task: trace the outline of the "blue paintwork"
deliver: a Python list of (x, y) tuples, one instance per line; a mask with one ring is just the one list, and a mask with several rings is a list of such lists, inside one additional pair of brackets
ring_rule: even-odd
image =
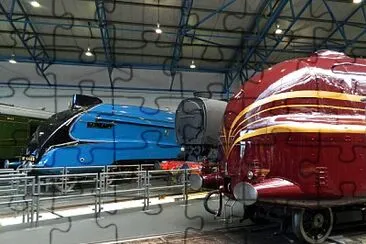
[[(70, 128), (69, 133), (70, 137), (79, 143), (52, 149), (45, 153), (39, 161), (34, 167), (65, 167), (88, 166), (103, 166), (110, 165), (116, 161), (127, 161), (176, 159), (180, 151), (180, 147), (177, 143), (175, 133), (175, 114), (170, 112), (166, 112), (144, 107), (115, 105), (107, 104), (100, 104), (83, 113), (75, 120)], [(113, 128), (91, 128), (87, 126), (89, 122), (97, 122), (107, 124), (113, 124)]]

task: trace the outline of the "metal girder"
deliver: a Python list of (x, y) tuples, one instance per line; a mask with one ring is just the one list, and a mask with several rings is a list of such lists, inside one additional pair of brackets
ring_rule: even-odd
[[(193, 39), (197, 39), (194, 34), (188, 32), (192, 31), (200, 25), (217, 14), (221, 12), (237, 0), (229, 0), (227, 3), (226, 1), (216, 10), (212, 13), (206, 16), (201, 20), (193, 26), (188, 26), (188, 23), (191, 10), (192, 10), (193, 0), (183, 0), (181, 10), (181, 16), (175, 42), (172, 59), (170, 66), (170, 71), (172, 79), (171, 82), (170, 89), (172, 89), (175, 76), (178, 66), (179, 61), (182, 54), (183, 41), (185, 36), (189, 37)], [(217, 43), (207, 40), (201, 38), (200, 41), (204, 41), (219, 46), (222, 44)]]
[(231, 73), (227, 72), (226, 74), (225, 72), (224, 79), (224, 86), (223, 93), (224, 93), (227, 100), (231, 99), (230, 98), (231, 85), (232, 85), (231, 81), (232, 81)]
[(228, 7), (235, 2), (237, 1), (235, 0), (229, 0), (226, 2), (225, 0), (224, 2), (220, 7), (213, 12), (203, 18), (194, 25), (190, 27), (189, 27), (187, 31), (189, 31), (196, 28), (211, 18), (217, 14), (222, 12), (223, 11)]
[[(204, 38), (197, 37), (195, 34), (188, 33), (187, 32), (185, 36), (190, 38), (193, 39), (198, 40), (198, 41), (210, 44), (212, 45), (210, 46), (221, 47), (219, 48), (223, 47), (228, 46), (214, 41), (208, 40)], [(190, 45), (193, 46), (198, 46), (200, 45), (192, 44)], [(230, 48), (235, 48), (234, 46)]]
[[(303, 6), (295, 9), (293, 2), (295, 0), (266, 0), (260, 8), (260, 15), (257, 16), (252, 26), (251, 33), (257, 33), (254, 41), (243, 40), (231, 63), (229, 68), (230, 76), (228, 87), (231, 87), (232, 83), (237, 79), (240, 78), (242, 82), (249, 79), (254, 75), (256, 71), (262, 70), (272, 52), (274, 52), (277, 47), (295, 23), (309, 6), (312, 2), (312, 0), (303, 1)], [(278, 35), (270, 34), (269, 32), (272, 28), (273, 24), (275, 24), (282, 11), (288, 4), (291, 11), (290, 24), (284, 29), (282, 29), (282, 34)], [(252, 60), (256, 61), (256, 66), (250, 65)], [(250, 46), (244, 54), (243, 49), (247, 46)], [(264, 13), (269, 13), (269, 17), (264, 17)], [(249, 69), (250, 70), (255, 72), (248, 73)]]
[(193, 3), (193, 0), (183, 0), (181, 10), (181, 16), (175, 42), (174, 48), (171, 65), (170, 66), (170, 70), (172, 78), (172, 82), (171, 85), (172, 88), (174, 78), (176, 73), (176, 68), (177, 70), (179, 60), (182, 54), (182, 48), (185, 34), (186, 34), (188, 27), (188, 22)]
[[(246, 68), (248, 62), (256, 52), (256, 47), (264, 41), (266, 36), (269, 32), (272, 26), (288, 2), (288, 0), (279, 0), (281, 1), (273, 0), (266, 0), (261, 7), (260, 11), (260, 15), (257, 16), (251, 28), (251, 32), (257, 32), (256, 39), (252, 45), (243, 57), (239, 57), (243, 60), (239, 64), (238, 70), (238, 74), (241, 74), (244, 68)], [(270, 12), (270, 17), (266, 21), (263, 27), (261, 29), (261, 22), (263, 18), (262, 14), (267, 11)], [(246, 78), (248, 77), (243, 76)], [(247, 75), (247, 69), (246, 72)]]
[[(36, 66), (37, 71), (41, 74), (49, 85), (51, 85), (51, 83), (44, 72), (49, 68), (52, 63), (52, 60), (48, 54), (42, 42), (26, 12), (24, 8), (19, 0), (12, 0), (8, 5), (8, 9), (6, 4), (0, 2), (0, 9), (3, 13), (15, 32), (25, 48), (26, 48)], [(15, 25), (14, 21), (18, 21), (20, 20), (24, 21), (21, 28), (17, 27), (20, 25)], [(14, 12), (17, 11), (17, 16), (18, 17), (14, 18)]]
[(105, 56), (110, 80), (112, 81), (112, 74), (115, 62), (114, 53), (113, 55), (112, 47), (112, 43), (111, 45), (112, 39), (110, 38), (110, 34), (108, 28), (108, 24), (106, 15), (106, 11), (104, 3), (104, 0), (95, 0), (97, 16), (98, 17), (98, 21), (101, 34), (101, 39), (102, 39)]
[[(323, 2), (336, 26), (336, 28), (329, 34), (327, 38), (323, 40), (317, 48), (318, 49), (325, 48), (336, 49), (340, 51), (343, 51), (354, 44), (366, 33), (366, 29), (364, 26), (358, 27), (349, 23), (349, 20), (354, 16), (360, 13), (360, 11), (365, 23), (366, 21), (366, 16), (365, 3), (361, 3), (342, 21), (337, 20), (331, 8), (327, 2), (323, 0)], [(360, 31), (352, 39), (348, 38), (347, 31), (345, 31), (349, 27), (356, 28)], [(343, 41), (339, 43), (339, 41), (335, 42), (331, 40), (336, 33), (339, 33)], [(354, 35), (354, 30), (353, 33)]]
[[(160, 70), (158, 71), (164, 70), (165, 66), (163, 63), (159, 64), (136, 63), (121, 63), (115, 62), (115, 68), (137, 69), (152, 70)], [(103, 60), (90, 62), (91, 63), (84, 62), (80, 62), (80, 60), (70, 59), (58, 59), (53, 61), (53, 64), (64, 65), (81, 66), (98, 67), (102, 67), (107, 68), (107, 64)], [(214, 74), (220, 73), (224, 74), (227, 70), (223, 68), (215, 68), (207, 66), (200, 66), (198, 69), (199, 72), (208, 73), (216, 73)], [(33, 63), (32, 59), (28, 56), (17, 56), (17, 62), (22, 63)], [(176, 70), (183, 72), (192, 70), (188, 67), (180, 67)], [(7, 61), (9, 57), (7, 56), (0, 55), (0, 62)]]

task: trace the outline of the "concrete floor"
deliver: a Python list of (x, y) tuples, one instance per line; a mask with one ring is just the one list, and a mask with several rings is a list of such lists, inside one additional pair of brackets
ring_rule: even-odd
[[(71, 218), (67, 221), (63, 223), (48, 223), (36, 228), (32, 228), (7, 231), (0, 233), (0, 243), (54, 244), (104, 243), (108, 242), (117, 243), (123, 243), (116, 241), (124, 240), (124, 243), (183, 243), (187, 244), (196, 243), (213, 243), (217, 244), (246, 243), (254, 243), (263, 244), (276, 243), (280, 244), (297, 243), (295, 238), (291, 235), (273, 235), (279, 229), (274, 227), (253, 226), (250, 221), (238, 222), (242, 213), (242, 207), (238, 204), (234, 205), (233, 212), (234, 216), (232, 223), (229, 224), (221, 218), (215, 218), (204, 210), (202, 203), (202, 199), (190, 200), (188, 205), (184, 205), (182, 201), (159, 206), (152, 206), (150, 211), (145, 212), (140, 209), (132, 209), (121, 212), (104, 213), (101, 218), (95, 218), (91, 217), (86, 219)], [(363, 243), (366, 231), (361, 229), (357, 235), (352, 234), (353, 228), (350, 235), (349, 232), (335, 232), (333, 236), (339, 235), (337, 241), (329, 241), (326, 243)], [(143, 240), (147, 236), (159, 236)], [(139, 240), (129, 240), (137, 238)]]
[[(105, 213), (100, 219), (93, 218), (77, 220), (70, 218), (70, 220), (64, 223), (52, 224), (44, 225), (36, 228), (8, 231), (0, 234), (0, 243), (11, 243), (44, 244), (49, 243), (55, 244), (92, 243), (104, 241), (112, 241), (166, 233), (179, 232), (195, 233), (204, 230), (211, 230), (215, 228), (222, 228), (224, 223), (213, 218), (213, 216), (205, 212), (202, 204), (202, 200), (191, 200), (188, 206), (186, 206), (179, 202), (168, 205), (158, 206), (152, 206), (150, 211), (146, 212), (142, 211), (137, 211), (121, 213)], [(238, 207), (235, 213), (240, 214), (241, 209)]]

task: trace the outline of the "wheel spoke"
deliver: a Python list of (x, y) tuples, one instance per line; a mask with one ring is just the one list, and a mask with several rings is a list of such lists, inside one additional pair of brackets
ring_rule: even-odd
[[(311, 243), (315, 243), (324, 241), (330, 233), (333, 223), (333, 218), (332, 213), (330, 209), (312, 210), (307, 209), (294, 213), (294, 231), (297, 236), (301, 239)], [(296, 219), (295, 216), (299, 216)]]

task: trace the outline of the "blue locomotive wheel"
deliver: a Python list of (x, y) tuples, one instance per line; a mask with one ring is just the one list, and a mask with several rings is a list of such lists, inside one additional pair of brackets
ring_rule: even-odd
[(309, 209), (294, 210), (292, 218), (292, 225), (293, 231), (299, 240), (305, 242), (313, 244), (322, 243), (328, 238), (332, 230), (333, 226), (333, 214), (331, 208), (325, 208), (323, 209), (317, 209), (313, 210)]

